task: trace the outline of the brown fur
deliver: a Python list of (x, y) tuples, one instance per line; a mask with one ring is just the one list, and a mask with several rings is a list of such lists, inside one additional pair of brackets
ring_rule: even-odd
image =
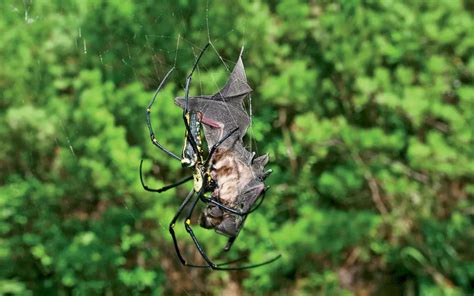
[(253, 178), (253, 173), (251, 168), (236, 158), (233, 152), (229, 150), (223, 150), (219, 149), (215, 154), (212, 160), (212, 169), (211, 173), (218, 186), (216, 194), (222, 202), (228, 205), (233, 205), (240, 194), (240, 190), (246, 186)]

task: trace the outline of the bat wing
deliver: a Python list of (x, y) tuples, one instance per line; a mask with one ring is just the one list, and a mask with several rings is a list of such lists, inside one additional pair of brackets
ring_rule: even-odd
[(236, 64), (225, 86), (217, 93), (212, 97), (213, 100), (224, 101), (237, 106), (241, 106), (246, 95), (248, 95), (252, 90), (247, 81), (245, 70), (242, 59), (243, 47), (240, 55)]
[[(228, 133), (235, 128), (239, 126), (239, 131), (222, 145), (223, 148), (230, 145), (237, 140), (242, 140), (250, 123), (250, 118), (243, 107), (243, 100), (252, 90), (248, 84), (242, 59), (242, 51), (239, 58), (226, 83), (223, 88), (213, 95), (205, 95), (189, 97), (189, 110), (195, 112), (200, 112), (203, 116), (204, 129), (207, 142), (210, 147), (221, 139), (220, 138)], [(174, 102), (180, 107), (184, 109), (185, 103), (184, 97), (177, 97)]]

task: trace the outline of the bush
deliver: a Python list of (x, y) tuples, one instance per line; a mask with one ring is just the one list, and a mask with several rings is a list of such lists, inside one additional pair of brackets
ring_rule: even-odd
[[(328, 295), (416, 293), (434, 295), (473, 293), (474, 271), (473, 251), (474, 139), (474, 24), (471, 3), (460, 1), (402, 3), (397, 1), (322, 1), (307, 3), (295, 0), (273, 1), (236, 1), (229, 6), (217, 1), (164, 3), (151, 1), (74, 1), (67, 2), (1, 2), (0, 37), (0, 135), (4, 143), (0, 147), (0, 294), (115, 294), (224, 293)], [(161, 93), (152, 117), (162, 144), (178, 152), (184, 135), (179, 110), (173, 105), (173, 96), (182, 95), (184, 80), (199, 50), (210, 37), (213, 47), (205, 54), (193, 81), (191, 93), (213, 93), (222, 83), (244, 43), (244, 61), (253, 90), (252, 99), (253, 121), (247, 141), (260, 153), (269, 152), (273, 174), (267, 181), (272, 188), (260, 210), (252, 214), (228, 258), (250, 253), (249, 260), (259, 262), (281, 252), (281, 260), (254, 270), (225, 273), (186, 269), (179, 265), (166, 227), (186, 194), (186, 187), (157, 195), (145, 192), (138, 181), (139, 158), (145, 158), (146, 181), (155, 188), (187, 176), (179, 165), (151, 146), (145, 124), (145, 107), (164, 74), (174, 65), (178, 68)], [(218, 256), (225, 238), (197, 228), (196, 232), (214, 258)], [(188, 257), (199, 258), (184, 230), (177, 233)]]

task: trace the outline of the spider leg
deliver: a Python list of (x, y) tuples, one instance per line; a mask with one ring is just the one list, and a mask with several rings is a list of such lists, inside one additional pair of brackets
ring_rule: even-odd
[(200, 196), (201, 201), (205, 202), (206, 203), (211, 203), (226, 211), (239, 216), (246, 216), (251, 213), (258, 209), (263, 202), (265, 195), (262, 195), (258, 204), (249, 210), (244, 212), (234, 209), (223, 204), (219, 202), (214, 199), (207, 198), (203, 196)]
[[(174, 227), (176, 222), (186, 205), (187, 205), (194, 195), (195, 191), (191, 190), (183, 202), (180, 206), (177, 212), (171, 221), (169, 227), (169, 231), (172, 237), (175, 250), (180, 261), (184, 266), (194, 267), (201, 268), (209, 268), (209, 265), (196, 265), (187, 263), (181, 253), (177, 240), (174, 230)], [(190, 217), (194, 209), (199, 198), (196, 198), (193, 203), (189, 211), (188, 216), (185, 221), (185, 225), (188, 225)], [(203, 252), (202, 247), (199, 253)], [(194, 236), (194, 234), (191, 235)]]
[(242, 258), (224, 263), (218, 264), (213, 263), (201, 246), (190, 225), (190, 219), (196, 205), (200, 198), (204, 194), (204, 190), (201, 190), (189, 209), (185, 221), (184, 225), (188, 233), (191, 237), (194, 242), (196, 247), (201, 255), (208, 265), (208, 266), (199, 265), (187, 264), (182, 257), (180, 259), (183, 265), (194, 267), (203, 268), (210, 268), (214, 270), (241, 270), (253, 268), (269, 264), (273, 262), (281, 257), (281, 254), (269, 260), (259, 263), (245, 266), (235, 267), (222, 267), (222, 266), (231, 264), (235, 262), (240, 261)]
[(194, 64), (192, 69), (190, 73), (187, 77), (186, 79), (185, 92), (185, 106), (183, 109), (183, 119), (188, 136), (188, 139), (191, 145), (196, 153), (199, 153), (196, 141), (192, 135), (192, 132), (190, 128), (189, 119), (189, 89), (192, 78), (192, 76), (201, 58), (206, 50), (209, 46), (211, 44), (207, 43), (201, 51)]
[(238, 128), (240, 127), (236, 127), (228, 133), (216, 143), (211, 147), (208, 157), (205, 162), (203, 167), (207, 167), (215, 152), (220, 145), (231, 136), (240, 129)]
[(171, 221), (169, 227), (169, 231), (172, 237), (175, 250), (179, 259), (182, 264), (186, 266), (187, 264), (183, 256), (182, 256), (178, 245), (176, 236), (174, 230), (175, 224), (181, 213), (185, 207), (189, 202), (194, 195), (195, 192), (193, 188), (188, 194), (183, 202), (178, 209), (177, 213), (175, 215)]
[(168, 72), (162, 80), (155, 93), (152, 99), (149, 103), (146, 110), (147, 127), (148, 127), (150, 135), (150, 138), (153, 144), (161, 150), (170, 156), (180, 161), (182, 159), (181, 158), (161, 145), (157, 140), (151, 124), (150, 114), (151, 112), (151, 108), (159, 92), (168, 78), (175, 68), (173, 66)]
[(178, 181), (178, 182), (168, 185), (158, 189), (153, 189), (149, 187), (144, 183), (143, 176), (142, 166), (143, 160), (141, 160), (140, 163), (139, 172), (140, 170), (140, 180), (143, 187), (146, 191), (155, 192), (156, 192), (160, 193), (168, 190), (178, 186), (187, 182), (193, 179), (193, 176), (190, 176)]

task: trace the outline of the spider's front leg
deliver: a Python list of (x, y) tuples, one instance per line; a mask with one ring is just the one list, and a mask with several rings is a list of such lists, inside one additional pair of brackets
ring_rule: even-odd
[(173, 66), (165, 76), (161, 82), (154, 95), (152, 99), (149, 103), (146, 110), (146, 119), (147, 125), (149, 132), (150, 138), (153, 144), (168, 155), (180, 161), (181, 161), (181, 158), (161, 145), (156, 138), (155, 134), (152, 127), (150, 115), (151, 113), (152, 106), (159, 92), (170, 75), (173, 72), (174, 68)]
[(194, 155), (202, 153), (200, 139), (199, 135), (200, 131), (200, 118), (199, 120), (197, 112), (190, 112), (189, 105), (189, 96), (190, 86), (192, 79), (193, 74), (196, 69), (198, 64), (204, 53), (210, 44), (208, 42), (201, 51), (195, 62), (191, 71), (186, 79), (185, 92), (185, 103), (182, 115), (183, 119), (186, 130), (186, 136), (185, 141), (189, 141), (189, 145), (185, 142), (185, 147), (183, 151), (183, 157), (182, 162), (183, 166), (187, 166), (190, 167), (194, 165), (189, 159), (185, 159), (184, 155), (186, 151), (186, 147), (190, 145), (192, 147)]

